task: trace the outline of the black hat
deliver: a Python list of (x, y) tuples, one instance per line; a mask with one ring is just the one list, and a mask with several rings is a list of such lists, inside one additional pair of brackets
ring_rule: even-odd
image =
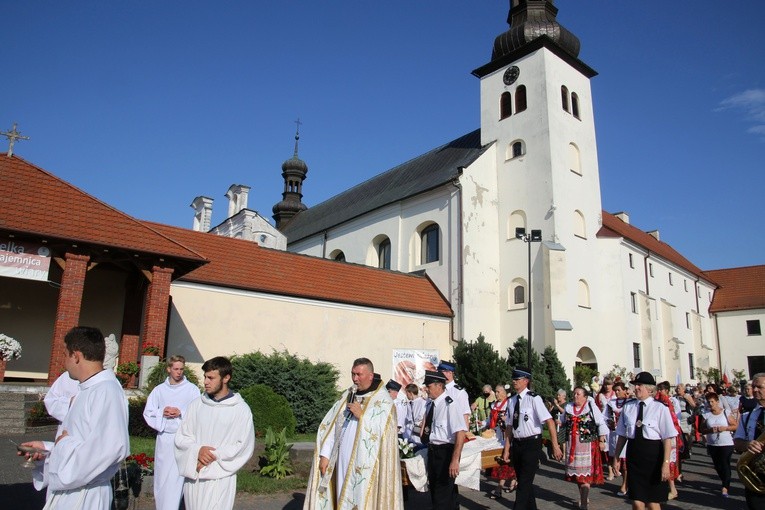
[(512, 379), (515, 380), (526, 378), (527, 379), (531, 379), (531, 374), (529, 370), (524, 367), (518, 367), (512, 371)]
[(654, 376), (650, 373), (645, 371), (637, 374), (634, 380), (630, 381), (630, 384), (654, 385), (655, 387), (656, 383)]
[(439, 382), (446, 383), (446, 379), (442, 372), (426, 370), (424, 380), (424, 384), (427, 385), (433, 383)]
[(438, 370), (442, 372), (447, 371), (454, 372), (456, 368), (456, 363), (453, 361), (441, 361), (439, 365), (438, 366)]
[(396, 381), (392, 379), (387, 382), (386, 387), (387, 390), (399, 391), (401, 389), (402, 385)]

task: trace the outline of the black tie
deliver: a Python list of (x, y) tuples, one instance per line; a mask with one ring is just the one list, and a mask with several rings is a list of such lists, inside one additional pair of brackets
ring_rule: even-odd
[(422, 432), (421, 439), (424, 444), (428, 443), (430, 435), (433, 418), (435, 403), (431, 402), (427, 412), (424, 426)]
[(640, 402), (636, 420), (635, 424), (636, 430), (636, 436), (638, 432), (642, 435), (642, 428), (643, 412), (645, 404), (644, 402)]
[(512, 426), (514, 430), (517, 430), (519, 426), (519, 419), (521, 400), (521, 396), (519, 393), (517, 400), (513, 415)]

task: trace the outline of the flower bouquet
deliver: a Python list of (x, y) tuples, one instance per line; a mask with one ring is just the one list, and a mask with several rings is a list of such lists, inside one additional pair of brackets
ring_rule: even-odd
[(398, 438), (398, 442), (400, 457), (402, 459), (406, 459), (414, 457), (415, 452), (414, 451), (414, 444), (402, 438)]
[(153, 475), (154, 471), (154, 457), (149, 456), (144, 453), (141, 453), (128, 456), (125, 461), (128, 464), (135, 464), (140, 468), (141, 472), (141, 478)]
[(20, 343), (14, 339), (4, 334), (0, 334), (0, 360), (8, 361), (20, 358), (22, 349)]

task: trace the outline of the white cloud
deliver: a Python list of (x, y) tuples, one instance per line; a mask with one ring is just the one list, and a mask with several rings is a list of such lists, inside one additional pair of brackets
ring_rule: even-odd
[(720, 104), (718, 111), (725, 110), (733, 110), (743, 112), (747, 120), (752, 121), (756, 124), (746, 131), (750, 133), (760, 135), (765, 137), (765, 89), (750, 89), (726, 98)]

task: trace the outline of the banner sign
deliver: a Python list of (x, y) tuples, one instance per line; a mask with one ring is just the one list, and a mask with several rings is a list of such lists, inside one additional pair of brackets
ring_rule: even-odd
[(43, 281), (47, 281), (51, 258), (50, 250), (46, 246), (12, 240), (0, 239), (0, 276), (4, 276), (25, 279)]
[(438, 350), (432, 349), (394, 349), (393, 354), (393, 379), (400, 383), (404, 387), (408, 384), (413, 382), (419, 386), (423, 384), (426, 369), (427, 370), (435, 371), (439, 363), (439, 354)]

